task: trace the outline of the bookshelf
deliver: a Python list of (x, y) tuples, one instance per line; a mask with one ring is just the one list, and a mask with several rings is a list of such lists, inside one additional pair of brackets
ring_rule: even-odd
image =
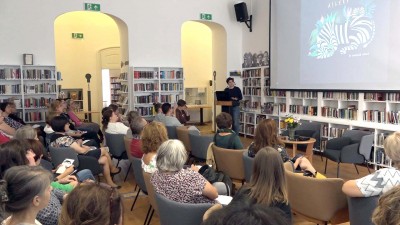
[(61, 90), (64, 94), (66, 98), (69, 98), (73, 100), (77, 106), (77, 110), (82, 111), (83, 111), (83, 89), (77, 88), (73, 89), (61, 89)]
[(153, 102), (159, 102), (163, 103), (168, 102), (174, 104), (180, 99), (184, 99), (184, 80), (183, 69), (179, 67), (131, 67), (132, 80), (131, 89), (133, 90), (131, 94), (133, 109), (139, 112), (144, 118), (151, 120), (153, 117)]
[(121, 82), (119, 81), (119, 77), (110, 77), (110, 85), (111, 103), (113, 104), (117, 104), (119, 99), (120, 94), (119, 92), (121, 89)]
[(115, 93), (114, 97), (118, 99), (117, 101), (113, 101), (113, 103), (117, 104), (119, 107), (120, 114), (125, 115), (129, 110), (129, 91), (128, 76), (128, 72), (121, 72), (118, 78), (113, 80), (116, 82), (114, 83), (119, 83), (119, 89), (114, 92)]
[(0, 65), (0, 102), (9, 101), (14, 101), (16, 105), (19, 116), (21, 118), (27, 123), (44, 123), (46, 115), (47, 107), (57, 96), (58, 91), (56, 70), (54, 66), (28, 65)]

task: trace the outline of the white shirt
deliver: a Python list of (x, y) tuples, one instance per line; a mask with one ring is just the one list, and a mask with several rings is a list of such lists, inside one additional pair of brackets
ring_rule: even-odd
[(120, 122), (110, 122), (109, 124), (108, 122), (107, 129), (105, 131), (106, 133), (113, 134), (126, 134), (129, 128), (127, 126)]
[(400, 171), (394, 168), (385, 168), (378, 170), (374, 173), (370, 174), (366, 176), (356, 180), (356, 184), (357, 186), (365, 197), (376, 196), (386, 192), (391, 189), (391, 188), (400, 184)]

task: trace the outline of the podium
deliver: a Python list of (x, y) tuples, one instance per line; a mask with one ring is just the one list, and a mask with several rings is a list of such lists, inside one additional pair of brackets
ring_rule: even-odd
[[(214, 118), (213, 118), (215, 121), (216, 115), (216, 107), (217, 105), (223, 107), (222, 110), (222, 112), (224, 112), (223, 108), (229, 108), (227, 113), (231, 114), (230, 113), (230, 108), (232, 105), (232, 101), (216, 101), (218, 100), (214, 101)], [(214, 131), (216, 131), (216, 123), (214, 122)]]
[(232, 101), (216, 101), (216, 105), (223, 106), (228, 106), (228, 107), (232, 106)]

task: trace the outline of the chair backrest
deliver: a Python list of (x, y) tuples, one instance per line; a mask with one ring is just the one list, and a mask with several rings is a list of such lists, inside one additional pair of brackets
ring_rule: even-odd
[(372, 148), (372, 147), (374, 140), (374, 134), (370, 134), (362, 136), (359, 148), (359, 154), (363, 155), (365, 159), (369, 161)]
[(129, 138), (125, 136), (124, 137), (124, 144), (127, 156), (130, 161), (134, 160), (133, 159), (133, 156), (131, 155), (130, 148), (131, 143), (132, 139), (133, 138)]
[(222, 148), (218, 147), (214, 144), (213, 143), (212, 148), (213, 152), (218, 171), (222, 171), (232, 179), (242, 180), (242, 182), (245, 178), (244, 169), (243, 157), (243, 153), (248, 150), (235, 150)]
[(159, 213), (157, 203), (155, 198), (155, 194), (154, 187), (150, 180), (152, 174), (145, 172), (142, 169), (142, 172), (145, 183), (146, 186), (149, 199), (151, 205), (154, 209), (157, 214)]
[(118, 158), (122, 156), (126, 151), (125, 149), (124, 138), (125, 135), (123, 134), (115, 134), (105, 133), (106, 142), (108, 147), (109, 147), (110, 153), (114, 156), (112, 157)]
[(170, 200), (160, 194), (156, 193), (155, 192), (155, 196), (159, 211), (160, 221), (161, 225), (201, 225), (204, 213), (212, 206), (212, 204), (206, 203), (197, 204), (181, 203)]
[(244, 150), (243, 155), (244, 170), (245, 176), (245, 181), (248, 182), (250, 181), (252, 173), (253, 166), (254, 160), (254, 158), (248, 156), (248, 152)]
[(285, 170), (292, 172), (296, 171), (295, 170), (294, 166), (292, 161), (288, 160), (288, 161), (284, 163), (284, 166)]
[(73, 149), (69, 147), (55, 147), (49, 146), (50, 156), (51, 154), (51, 160), (54, 166), (56, 167), (62, 163), (65, 159), (72, 159), (74, 160), (73, 164), (75, 168), (78, 168), (79, 164), (79, 162), (77, 154), (74, 149)]
[(178, 139), (176, 127), (177, 128), (176, 126), (166, 126), (167, 131), (168, 135), (168, 138), (171, 139)]
[(178, 126), (180, 127), (176, 127), (177, 138), (183, 143), (187, 152), (190, 152), (191, 150), (190, 142), (189, 137), (189, 133), (188, 126)]
[(379, 196), (374, 196), (370, 197), (348, 197), (348, 204), (349, 210), (350, 224), (353, 225), (373, 225), (373, 224), (371, 220), (374, 209), (377, 207)]
[(302, 216), (315, 223), (333, 222), (331, 224), (338, 223), (348, 222), (348, 215), (347, 200), (345, 195), (342, 191), (342, 187), (345, 182), (339, 178), (316, 179), (316, 178), (307, 177), (286, 170), (285, 172), (287, 180), (287, 185), (290, 205), (293, 212)]
[(148, 193), (147, 190), (143, 175), (142, 170), (142, 162), (140, 158), (133, 157), (132, 166), (133, 164), (133, 169), (135, 180), (136, 183), (143, 192), (147, 194)]
[(207, 151), (210, 144), (211, 142), (212, 144), (214, 135), (200, 135), (189, 133), (189, 137), (191, 148), (191, 154), (195, 157), (197, 158), (206, 160), (207, 156)]
[(351, 144), (356, 143), (360, 143), (363, 136), (371, 134), (371, 133), (367, 131), (357, 130), (347, 130), (343, 133), (343, 137), (349, 137), (351, 140)]

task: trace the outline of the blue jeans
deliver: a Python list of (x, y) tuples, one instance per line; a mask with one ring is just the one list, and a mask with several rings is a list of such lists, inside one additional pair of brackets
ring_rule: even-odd
[(240, 107), (238, 106), (232, 106), (230, 110), (231, 110), (232, 122), (232, 129), (237, 133), (239, 133), (240, 127)]
[(96, 180), (93, 175), (91, 171), (89, 169), (86, 169), (82, 170), (78, 172), (77, 172), (76, 176), (77, 176), (79, 182), (82, 182), (88, 179), (95, 181)]

